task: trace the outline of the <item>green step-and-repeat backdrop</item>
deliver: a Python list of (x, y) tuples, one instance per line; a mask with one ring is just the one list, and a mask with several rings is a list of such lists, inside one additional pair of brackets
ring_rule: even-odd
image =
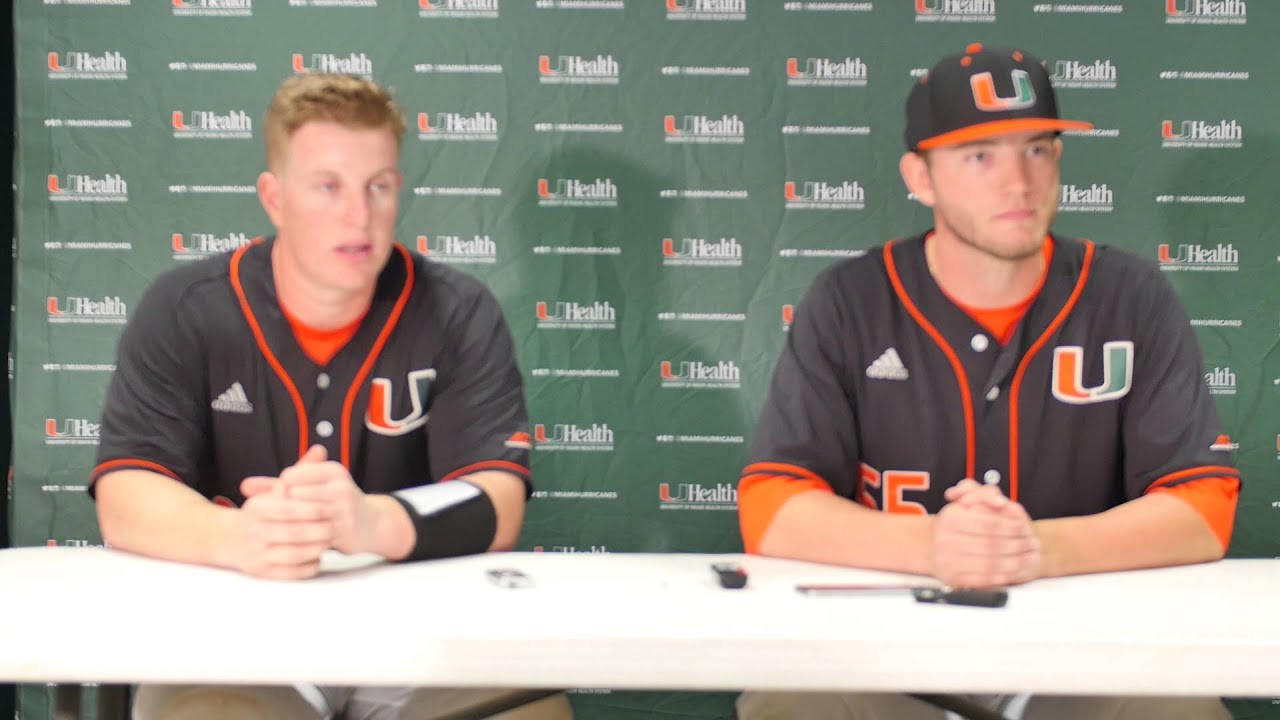
[[(911, 82), (938, 58), (972, 42), (1022, 47), (1046, 60), (1066, 116), (1092, 120), (1097, 128), (1066, 137), (1058, 231), (1122, 247), (1159, 263), (1184, 299), (1206, 354), (1205, 376), (1228, 426), (1246, 479), (1231, 555), (1240, 557), (1280, 555), (1280, 310), (1277, 190), (1280, 186), (1279, 4), (1261, 0), (1147, 0), (1055, 2), (1024, 0), (20, 0), (15, 7), (18, 83), (16, 326), (13, 340), (15, 470), (11, 511), (14, 545), (93, 545), (101, 542), (84, 486), (96, 449), (99, 414), (120, 331), (149, 279), (171, 267), (235, 247), (271, 230), (253, 191), (262, 158), (262, 115), (275, 86), (292, 73), (339, 72), (369, 76), (393, 88), (411, 120), (401, 156), (405, 178), (399, 232), (404, 244), (483, 278), (500, 298), (517, 342), (534, 431), (536, 488), (519, 548), (551, 552), (740, 551), (735, 511), (737, 474), (795, 303), (822, 267), (928, 225), (931, 215), (908, 196), (898, 174), (904, 100)], [(582, 718), (728, 717), (730, 694), (613, 693), (594, 689), (572, 695)], [(22, 692), (21, 718), (46, 717), (47, 691), (35, 687)], [(1280, 717), (1280, 707), (1263, 700), (1235, 707), (1241, 717)]]

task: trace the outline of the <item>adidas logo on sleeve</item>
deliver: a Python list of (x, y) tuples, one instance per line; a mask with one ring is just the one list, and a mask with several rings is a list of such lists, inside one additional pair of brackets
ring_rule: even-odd
[(218, 411), (242, 414), (252, 414), (253, 406), (249, 401), (241, 384), (237, 381), (210, 404), (213, 410)]
[(874, 379), (899, 380), (907, 380), (909, 376), (908, 371), (903, 364), (895, 348), (890, 347), (866, 369), (866, 377)]

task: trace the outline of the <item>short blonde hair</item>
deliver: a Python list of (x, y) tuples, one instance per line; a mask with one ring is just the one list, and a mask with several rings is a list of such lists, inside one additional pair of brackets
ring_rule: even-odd
[(273, 97), (266, 114), (264, 132), (268, 167), (274, 170), (280, 167), (289, 138), (304, 124), (314, 121), (333, 122), (352, 129), (385, 129), (393, 134), (399, 148), (406, 125), (404, 114), (387, 89), (372, 81), (348, 75), (306, 73), (293, 76), (283, 82)]

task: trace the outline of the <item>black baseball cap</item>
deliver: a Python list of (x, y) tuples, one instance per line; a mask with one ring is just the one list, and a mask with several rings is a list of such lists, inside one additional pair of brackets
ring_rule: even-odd
[(1027, 53), (1012, 49), (989, 49), (976, 42), (968, 46), (965, 52), (945, 57), (913, 85), (906, 104), (905, 140), (908, 151), (918, 151), (976, 140), (1005, 133), (1032, 130), (1057, 131), (1092, 128), (1092, 123), (1060, 119), (1053, 87), (1041, 60)]

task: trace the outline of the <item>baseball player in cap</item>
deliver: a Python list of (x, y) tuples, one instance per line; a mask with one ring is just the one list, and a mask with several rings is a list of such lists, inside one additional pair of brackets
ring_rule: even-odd
[[(906, 105), (906, 150), (899, 167), (910, 192), (933, 211), (934, 228), (833, 265), (816, 279), (799, 307), (776, 368), (738, 491), (744, 547), (752, 553), (933, 576), (951, 586), (1001, 587), (1045, 577), (1203, 562), (1221, 559), (1229, 543), (1240, 479), (1203, 375), (1202, 360), (1189, 320), (1173, 291), (1154, 264), (1110, 247), (1051, 233), (1059, 192), (1060, 132), (1091, 126), (1060, 118), (1051, 83), (1039, 59), (1021, 51), (975, 46), (943, 59), (912, 87)], [(977, 698), (1013, 718), (1227, 718), (1217, 699), (1000, 697)], [(740, 717), (942, 718), (942, 711), (905, 696), (787, 695), (748, 693), (739, 701)]]
[[(477, 280), (431, 262), (393, 242), (401, 179), (398, 161), (404, 114), (385, 89), (367, 79), (310, 73), (285, 80), (273, 99), (264, 122), (268, 169), (258, 180), (259, 197), (278, 234), (225, 254), (164, 273), (144, 294), (119, 343), (117, 366), (106, 396), (98, 457), (90, 482), (104, 539), (115, 548), (171, 560), (224, 567), (267, 578), (300, 579), (316, 576), (323, 552), (374, 553), (393, 561), (429, 559), (509, 549), (516, 543), (530, 489), (528, 420), (512, 340), (496, 299)], [(305, 686), (287, 688), (143, 686), (136, 695), (137, 718), (428, 718), (498, 698), (510, 691), (475, 689), (346, 688)], [(557, 718), (571, 715), (562, 694), (504, 717)], [(351, 610), (340, 632), (358, 631), (360, 612), (377, 612), (377, 597)], [(225, 619), (266, 609), (231, 606)]]

